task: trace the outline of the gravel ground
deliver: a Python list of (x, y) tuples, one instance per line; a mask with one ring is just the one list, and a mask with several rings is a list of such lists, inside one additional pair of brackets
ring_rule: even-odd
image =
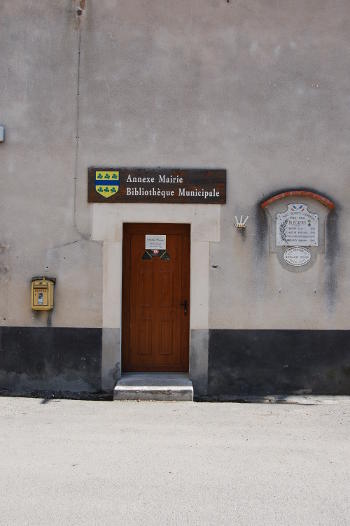
[(350, 525), (350, 403), (344, 399), (331, 404), (310, 405), (154, 402), (124, 402), (53, 400), (2, 397), (0, 401), (1, 434), (0, 439), (0, 525), (7, 525), (162, 525)]

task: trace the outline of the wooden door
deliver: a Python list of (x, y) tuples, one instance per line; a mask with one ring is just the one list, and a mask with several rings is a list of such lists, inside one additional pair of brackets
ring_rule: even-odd
[[(122, 339), (122, 371), (180, 371), (189, 371), (189, 346), (190, 238), (190, 225), (172, 224), (125, 224), (123, 242), (123, 316)], [(146, 250), (145, 235), (166, 235), (166, 249), (158, 251)]]

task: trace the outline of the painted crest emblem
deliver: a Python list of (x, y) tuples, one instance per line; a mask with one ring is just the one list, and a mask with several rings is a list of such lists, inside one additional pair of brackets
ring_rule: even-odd
[(104, 198), (108, 198), (116, 194), (119, 190), (120, 179), (119, 175), (119, 171), (96, 171), (95, 178), (95, 188), (96, 192), (103, 196)]

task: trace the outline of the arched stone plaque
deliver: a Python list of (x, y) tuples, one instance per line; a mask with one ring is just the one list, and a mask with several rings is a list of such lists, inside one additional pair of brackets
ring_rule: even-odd
[(270, 252), (276, 253), (279, 261), (285, 269), (294, 272), (303, 272), (313, 265), (319, 253), (324, 253), (325, 247), (325, 222), (329, 211), (334, 208), (334, 204), (327, 198), (313, 192), (300, 190), (293, 190), (276, 195), (261, 203), (262, 208), (266, 211), (269, 225), (269, 242)]

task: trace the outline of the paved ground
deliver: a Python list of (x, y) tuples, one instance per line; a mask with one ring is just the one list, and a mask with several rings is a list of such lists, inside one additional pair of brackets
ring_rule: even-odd
[(124, 402), (99, 402), (56, 400), (43, 403), (40, 399), (0, 398), (0, 468), (0, 525), (161, 525), (333, 525), (350, 525), (350, 403), (345, 401), (330, 405), (291, 405)]

